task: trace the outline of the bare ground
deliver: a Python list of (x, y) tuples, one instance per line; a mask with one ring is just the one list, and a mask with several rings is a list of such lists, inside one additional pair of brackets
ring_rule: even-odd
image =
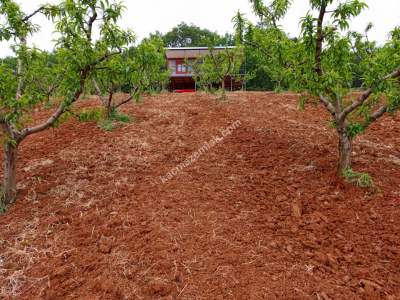
[[(321, 108), (310, 106), (304, 113), (297, 110), (297, 95), (283, 94), (238, 92), (229, 94), (229, 101), (219, 103), (206, 94), (161, 95), (144, 99), (143, 103), (127, 106), (124, 111), (135, 118), (135, 122), (119, 127), (111, 132), (103, 132), (94, 122), (82, 123), (71, 120), (56, 128), (29, 138), (21, 146), (18, 164), (19, 200), (0, 219), (0, 298), (9, 299), (400, 299), (400, 116), (385, 118), (356, 140), (354, 169), (371, 173), (376, 185), (375, 189), (361, 189), (335, 178), (337, 137), (328, 122), (328, 117)], [(160, 180), (216, 136), (237, 120), (241, 124), (214, 146), (201, 154), (197, 159), (164, 183)], [(91, 99), (79, 105), (94, 106), (96, 102)], [(40, 111), (36, 119), (42, 119), (48, 112)]]

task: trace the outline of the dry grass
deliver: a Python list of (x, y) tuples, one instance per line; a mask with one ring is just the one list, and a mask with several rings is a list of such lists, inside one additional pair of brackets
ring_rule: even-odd
[[(35, 241), (38, 235), (38, 231), (39, 219), (34, 219), (30, 222), (23, 224), (23, 229), (20, 234), (16, 236), (12, 244), (2, 242), (4, 250), (0, 257), (0, 299), (8, 299), (17, 297), (22, 292), (21, 288), (32, 286), (39, 281), (43, 280), (43, 278), (31, 278), (26, 276), (26, 271), (30, 269), (35, 263), (47, 255), (52, 254), (53, 253), (52, 248), (46, 249), (41, 249), (35, 245)], [(12, 261), (12, 265), (8, 264)]]

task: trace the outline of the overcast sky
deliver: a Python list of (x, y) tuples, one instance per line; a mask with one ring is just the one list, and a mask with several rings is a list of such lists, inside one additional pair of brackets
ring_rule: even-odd
[[(249, 0), (133, 0), (124, 0), (126, 10), (120, 24), (123, 28), (130, 28), (135, 31), (139, 41), (150, 33), (158, 30), (164, 33), (168, 31), (174, 26), (182, 21), (204, 27), (222, 34), (233, 31), (231, 19), (238, 10), (246, 14), (249, 19), (256, 21), (255, 17), (251, 12)], [(370, 35), (371, 39), (383, 42), (387, 37), (388, 32), (396, 26), (400, 25), (400, 0), (367, 0), (369, 7), (363, 14), (352, 22), (352, 30), (363, 30), (368, 22), (372, 22), (375, 26)], [(286, 32), (293, 36), (299, 35), (299, 19), (308, 11), (308, 0), (294, 0), (294, 3), (282, 24)], [(52, 25), (41, 17), (37, 17), (33, 20), (41, 26), (41, 31), (31, 38), (30, 43), (42, 49), (52, 50)], [(17, 0), (27, 14), (43, 3), (57, 3), (59, 0)], [(0, 56), (5, 56), (11, 54), (8, 45), (0, 42)]]

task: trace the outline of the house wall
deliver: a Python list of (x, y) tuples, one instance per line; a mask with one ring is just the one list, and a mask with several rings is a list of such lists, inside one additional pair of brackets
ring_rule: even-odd
[[(171, 77), (191, 77), (193, 73), (191, 68), (190, 66), (186, 66), (185, 63), (186, 59), (182, 58), (178, 58), (174, 59), (168, 59), (168, 69), (169, 69), (171, 73)], [(193, 62), (195, 60), (193, 59), (188, 59), (189, 64)]]
[[(170, 84), (169, 88), (171, 91), (183, 89), (195, 89), (195, 82), (193, 78), (193, 73), (190, 69), (188, 70), (183, 67), (186, 60), (193, 62), (197, 59), (203, 57), (209, 53), (209, 49), (205, 48), (201, 49), (186, 48), (179, 49), (176, 48), (172, 49), (167, 49), (166, 55), (167, 59), (168, 68), (171, 72), (170, 79)], [(229, 76), (225, 80), (225, 85), (227, 90), (238, 90), (242, 88), (242, 81), (238, 81), (232, 80)], [(212, 51), (221, 51), (226, 48), (217, 48)]]

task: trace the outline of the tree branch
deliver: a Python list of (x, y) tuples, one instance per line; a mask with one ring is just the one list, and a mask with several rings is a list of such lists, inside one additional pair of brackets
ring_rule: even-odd
[(378, 119), (384, 115), (387, 111), (387, 105), (383, 105), (377, 110), (369, 116), (366, 124), (363, 124), (366, 126), (370, 124)]
[(398, 69), (393, 72), (389, 74), (384, 77), (384, 80), (393, 79), (399, 77), (400, 77), (400, 67), (399, 65)]
[[(17, 67), (16, 74), (19, 79), (18, 78), (18, 83), (16, 93), (16, 100), (18, 101), (22, 96), (22, 92), (24, 83), (24, 79), (22, 75), (22, 74), (24, 71), (24, 65), (20, 55), (19, 55), (17, 59)], [(27, 45), (27, 40), (25, 36), (22, 36), (20, 37), (21, 45), (24, 49)]]
[[(63, 102), (62, 102), (57, 109), (46, 121), (41, 124), (28, 128), (23, 129), (20, 133), (20, 140), (22, 140), (26, 137), (32, 134), (40, 132), (52, 126), (65, 111), (66, 107), (65, 103)], [(72, 103), (76, 102), (79, 98), (80, 96), (83, 92), (86, 79), (89, 72), (89, 67), (87, 67), (81, 73), (80, 85), (77, 91), (75, 92), (71, 102)]]
[(109, 93), (106, 104), (107, 112), (108, 113), (110, 113), (111, 112), (113, 96), (114, 92), (113, 91), (113, 86), (111, 83), (111, 86), (108, 92), (109, 92)]
[[(344, 120), (347, 116), (348, 114), (352, 112), (359, 107), (364, 104), (364, 103), (369, 97), (373, 92), (373, 90), (374, 89), (370, 88), (365, 91), (350, 105), (343, 110), (339, 117), (340, 120)], [(383, 81), (400, 77), (400, 66), (398, 69), (389, 74), (384, 77), (383, 77), (382, 81)]]
[(65, 106), (63, 102), (62, 104), (60, 104), (56, 111), (43, 123), (33, 127), (23, 129), (21, 132), (21, 140), (29, 135), (42, 131), (48, 128), (53, 125), (62, 114), (64, 112)]
[(101, 89), (100, 88), (96, 80), (96, 79), (93, 78), (92, 81), (93, 85), (95, 89), (95, 94), (96, 92), (97, 96), (101, 97), (102, 95)]
[(116, 109), (132, 100), (133, 98), (132, 94), (131, 96), (126, 99), (123, 101), (114, 106), (115, 110)]
[(350, 105), (345, 108), (340, 115), (339, 118), (341, 120), (345, 119), (347, 115), (362, 105), (369, 97), (373, 92), (373, 90), (371, 87), (364, 92)]
[(115, 52), (109, 53), (107, 53), (102, 57), (98, 60), (94, 62), (89, 66), (92, 67), (93, 67), (104, 61), (113, 56), (121, 54), (123, 52), (120, 50)]
[(336, 117), (336, 113), (335, 108), (332, 104), (327, 98), (320, 94), (319, 97), (320, 100), (326, 108), (331, 114), (332, 116)]
[(87, 36), (87, 38), (90, 42), (92, 39), (92, 31), (93, 25), (97, 18), (97, 12), (95, 7), (92, 7), (92, 11), (93, 13), (91, 17), (89, 18), (88, 23), (88, 27), (85, 31), (85, 32)]
[(108, 98), (103, 96), (102, 93), (100, 86), (99, 87), (98, 83), (94, 77), (92, 80), (93, 85), (95, 89), (95, 93), (99, 98), (101, 102), (104, 106), (107, 106), (107, 100)]
[(326, 4), (324, 0), (321, 5), (320, 11), (317, 24), (317, 37), (316, 46), (315, 61), (316, 63), (315, 70), (318, 75), (318, 76), (322, 76), (323, 74), (321, 62), (322, 61), (321, 57), (322, 53), (322, 44), (324, 39), (323, 28), (323, 23), (326, 12)]
[(42, 10), (46, 7), (42, 6), (40, 7), (36, 10), (30, 14), (26, 16), (22, 19), (22, 22), (27, 22), (27, 21), (38, 13), (42, 11)]

